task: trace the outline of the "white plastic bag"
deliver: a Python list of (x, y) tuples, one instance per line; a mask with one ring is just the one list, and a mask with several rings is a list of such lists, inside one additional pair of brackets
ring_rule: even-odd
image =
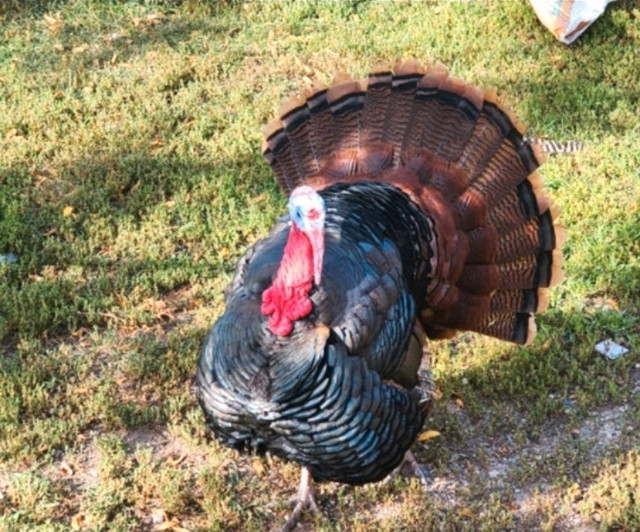
[(570, 44), (582, 34), (604, 11), (608, 3), (615, 0), (529, 0), (536, 14), (542, 23), (546, 27), (555, 35), (557, 39), (566, 44)]

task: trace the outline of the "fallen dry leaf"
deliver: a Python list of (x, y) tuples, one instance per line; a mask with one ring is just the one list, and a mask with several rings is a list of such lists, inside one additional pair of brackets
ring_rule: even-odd
[(43, 15), (43, 20), (48, 31), (52, 33), (57, 33), (61, 28), (63, 24), (63, 20), (60, 13), (55, 13), (53, 16), (47, 13)]
[(176, 532), (191, 532), (185, 528), (180, 526), (178, 520), (172, 519), (159, 524), (154, 526), (154, 530), (158, 532), (169, 530)]
[(77, 514), (73, 515), (70, 521), (71, 529), (74, 530), (81, 530), (83, 525), (84, 520), (84, 516), (81, 514)]
[(22, 134), (18, 129), (14, 128), (13, 128), (6, 133), (5, 138), (7, 140), (16, 139), (20, 139), (24, 138)]
[(433, 399), (436, 400), (436, 401), (441, 399), (443, 395), (443, 393), (441, 389), (436, 385), (436, 387), (433, 393)]
[(85, 43), (72, 49), (72, 54), (76, 55), (81, 54), (85, 52), (89, 49), (89, 45)]
[(57, 178), (57, 171), (52, 165), (46, 162), (39, 167), (33, 166), (30, 170), (31, 176), (39, 180), (50, 178)]
[(427, 441), (433, 439), (437, 437), (441, 434), (439, 431), (435, 430), (429, 430), (422, 432), (418, 437), (418, 441), (421, 442)]
[(182, 453), (182, 454), (175, 456), (171, 456), (167, 461), (168, 464), (172, 466), (176, 466), (181, 464), (187, 458), (187, 454), (186, 453)]
[(154, 13), (147, 15), (146, 20), (150, 23), (154, 25), (158, 24), (164, 19), (164, 15), (162, 13), (156, 12), (158, 13)]
[(464, 402), (459, 394), (455, 392), (453, 392), (451, 396), (455, 403), (459, 408), (463, 409), (466, 407), (465, 406)]
[(62, 213), (64, 217), (68, 217), (72, 215), (74, 210), (75, 209), (71, 206), (65, 206), (62, 211)]
[(592, 297), (587, 297), (584, 302), (585, 308), (588, 312), (593, 313), (593, 311), (598, 310), (605, 312), (609, 312), (613, 311), (618, 312), (620, 311), (620, 307), (617, 301), (612, 298), (608, 297), (599, 297), (596, 296)]
[(260, 460), (254, 460), (251, 464), (251, 468), (254, 473), (255, 474), (260, 477), (262, 477), (265, 473), (266, 469), (264, 463)]
[(151, 153), (151, 155), (155, 156), (162, 152), (162, 151), (164, 147), (164, 143), (163, 139), (158, 138), (151, 141), (149, 145)]
[(74, 473), (72, 466), (66, 462), (62, 462), (60, 465), (60, 472), (66, 476), (72, 476)]
[(135, 17), (132, 19), (132, 23), (135, 28), (139, 28), (143, 29), (150, 26), (155, 26), (161, 23), (165, 16), (161, 13), (153, 13), (148, 15), (144, 18)]

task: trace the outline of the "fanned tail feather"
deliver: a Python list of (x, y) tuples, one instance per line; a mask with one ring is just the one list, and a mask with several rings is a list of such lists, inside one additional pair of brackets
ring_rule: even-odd
[(577, 140), (572, 140), (558, 141), (532, 136), (524, 137), (524, 141), (529, 144), (537, 147), (544, 153), (549, 155), (566, 154), (571, 154), (582, 151), (584, 150), (585, 146), (584, 142)]
[(441, 63), (425, 68), (412, 60), (399, 63), (393, 70), (377, 69), (363, 82), (339, 74), (331, 87), (316, 87), (303, 97), (284, 103), (277, 119), (266, 126), (263, 152), (283, 189), (290, 190), (303, 183), (319, 189), (337, 182), (383, 181), (403, 189), (433, 222), (436, 238), (429, 242), (433, 257), (428, 287), (421, 303), (421, 321), (430, 337), (447, 337), (464, 328), (519, 343), (528, 343), (535, 333), (534, 313), (547, 307), (546, 289), (562, 280), (560, 247), (564, 232), (555, 222), (558, 212), (544, 192), (537, 170), (544, 158), (541, 148), (524, 140), (523, 128), (490, 91), (483, 91), (451, 76)]

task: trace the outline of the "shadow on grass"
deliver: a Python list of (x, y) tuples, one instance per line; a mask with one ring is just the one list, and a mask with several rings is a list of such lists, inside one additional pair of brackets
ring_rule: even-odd
[[(6, 341), (14, 336), (47, 337), (70, 333), (78, 327), (103, 326), (109, 322), (111, 312), (132, 294), (133, 306), (146, 297), (158, 297), (184, 286), (230, 273), (235, 265), (235, 257), (249, 244), (247, 234), (240, 229), (227, 237), (219, 222), (226, 218), (225, 205), (242, 206), (266, 190), (273, 194), (274, 186), (246, 179), (247, 168), (256, 167), (257, 178), (261, 173), (256, 153), (247, 154), (244, 161), (199, 161), (167, 154), (154, 156), (126, 151), (119, 154), (88, 156), (58, 170), (58, 175), (34, 187), (33, 169), (21, 166), (0, 170), (0, 253), (15, 255), (17, 263), (0, 265), (5, 280), (0, 286), (0, 337)], [(227, 251), (219, 253), (216, 247), (224, 247)]]
[[(234, 17), (218, 16), (221, 12), (240, 7), (241, 2), (203, 2), (198, 5), (202, 16), (179, 16), (169, 2), (141, 6), (136, 10), (102, 2), (79, 3), (41, 0), (32, 7), (20, 7), (22, 2), (15, 2), (15, 8), (5, 10), (6, 23), (24, 22), (25, 30), (29, 28), (33, 35), (30, 46), (24, 51), (19, 49), (13, 50), (15, 65), (27, 76), (37, 75), (41, 85), (47, 74), (55, 74), (62, 70), (72, 70), (74, 75), (69, 78), (78, 82), (90, 73), (165, 49), (169, 48), (189, 54), (205, 53), (223, 36), (233, 37), (239, 28), (230, 26), (234, 23)], [(183, 72), (173, 83), (178, 85), (192, 81), (193, 72)], [(59, 17), (59, 28), (56, 22), (46, 23), (41, 20), (46, 15), (55, 19)], [(77, 23), (75, 19), (89, 21), (82, 24)], [(148, 61), (155, 60), (150, 54)]]
[[(8, 20), (12, 20), (42, 16), (46, 13), (55, 13), (76, 2), (65, 0), (4, 0), (0, 7), (0, 15), (5, 15)], [(231, 9), (238, 9), (245, 3), (241, 0), (201, 0), (198, 5), (204, 12), (213, 16), (224, 10)], [(148, 4), (155, 5), (156, 9), (160, 11), (170, 13), (183, 2), (179, 1), (175, 2), (148, 2)], [(84, 3), (88, 8), (99, 10), (102, 6), (100, 0), (90, 0)]]

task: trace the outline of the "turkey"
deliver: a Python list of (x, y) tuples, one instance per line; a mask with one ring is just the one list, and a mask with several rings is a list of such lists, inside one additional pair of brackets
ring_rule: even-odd
[(304, 505), (314, 506), (312, 480), (358, 485), (381, 480), (400, 465), (419, 433), (432, 400), (433, 381), (422, 363), (427, 339), (448, 338), (463, 329), (522, 344), (532, 341), (536, 330), (533, 315), (547, 306), (546, 289), (561, 280), (560, 227), (555, 225), (556, 210), (541, 188), (539, 151), (524, 141), (521, 127), (496, 101), (495, 96), (449, 76), (446, 68), (438, 64), (425, 68), (411, 59), (397, 64), (394, 70), (377, 69), (361, 82), (339, 74), (330, 87), (315, 87), (305, 95), (284, 103), (276, 120), (266, 126), (263, 153), (282, 188), (289, 193), (288, 214), (277, 222), (267, 237), (254, 244), (241, 258), (226, 294), (226, 309), (204, 340), (197, 367), (197, 395), (209, 426), (222, 444), (241, 450), (274, 454), (303, 466), (297, 507), (284, 528), (293, 527)]

